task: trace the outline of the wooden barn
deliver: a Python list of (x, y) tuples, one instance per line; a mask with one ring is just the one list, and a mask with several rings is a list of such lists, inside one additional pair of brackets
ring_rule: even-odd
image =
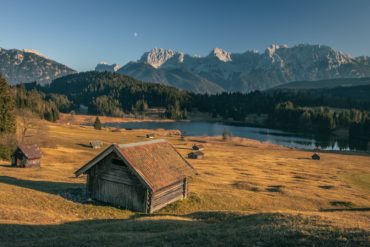
[(191, 152), (188, 154), (188, 158), (191, 159), (202, 159), (204, 157), (204, 153), (200, 151), (194, 151), (196, 152)]
[(202, 151), (204, 150), (204, 146), (200, 144), (194, 144), (192, 147), (193, 150)]
[(86, 188), (88, 197), (95, 200), (105, 202), (135, 211), (150, 213), (156, 211), (173, 202), (186, 197), (188, 190), (188, 177), (195, 173), (193, 167), (177, 152), (173, 146), (164, 140), (158, 140), (119, 145), (114, 143), (74, 173), (77, 177), (83, 174), (87, 174), (87, 184)]
[(155, 137), (153, 133), (148, 133), (147, 135), (146, 133), (146, 138), (153, 139)]
[(23, 168), (40, 167), (41, 163), (42, 153), (39, 147), (35, 144), (32, 144), (28, 145), (19, 145), (16, 150), (12, 155), (12, 166), (21, 167)]

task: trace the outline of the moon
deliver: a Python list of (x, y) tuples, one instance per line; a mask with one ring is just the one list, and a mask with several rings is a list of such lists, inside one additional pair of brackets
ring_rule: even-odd
[(136, 32), (135, 31), (133, 35), (135, 36), (133, 37), (138, 37), (138, 33)]

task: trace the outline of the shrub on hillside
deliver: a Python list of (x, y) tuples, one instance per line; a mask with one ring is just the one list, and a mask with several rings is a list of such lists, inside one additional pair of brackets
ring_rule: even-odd
[(9, 160), (11, 159), (12, 151), (13, 151), (10, 147), (6, 145), (0, 144), (0, 160)]

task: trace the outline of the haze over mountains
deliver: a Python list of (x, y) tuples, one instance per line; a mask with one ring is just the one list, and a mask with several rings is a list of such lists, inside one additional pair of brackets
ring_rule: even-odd
[[(262, 54), (255, 51), (247, 51), (243, 53), (231, 53), (218, 48), (213, 49), (207, 56), (202, 57), (189, 55), (185, 53), (161, 48), (155, 48), (143, 54), (141, 58), (134, 62), (130, 62), (123, 66), (116, 64), (101, 63), (96, 66), (95, 70), (100, 72), (107, 71), (131, 76), (138, 80), (163, 84), (200, 93), (217, 93), (225, 91), (238, 92), (246, 92), (269, 89), (295, 81), (311, 81), (344, 78), (353, 78), (370, 77), (370, 57), (353, 57), (324, 45), (313, 45), (301, 44), (290, 48), (285, 45), (271, 45)], [(19, 50), (15, 49), (7, 50), (0, 48), (0, 71), (11, 84), (36, 81), (40, 84), (49, 84), (53, 79), (76, 73), (76, 71), (64, 65), (54, 61), (33, 50)]]
[(70, 68), (65, 65), (61, 64), (50, 59), (44, 55), (34, 50), (24, 49), (25, 50), (11, 49), (7, 50), (0, 47), (0, 72), (6, 79), (11, 85), (19, 83), (24, 83), (37, 81), (40, 84), (45, 84), (49, 83), (54, 79), (60, 77), (71, 74), (78, 72)]

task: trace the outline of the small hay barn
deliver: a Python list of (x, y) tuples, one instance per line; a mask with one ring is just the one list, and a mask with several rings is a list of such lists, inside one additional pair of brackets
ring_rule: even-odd
[(31, 144), (27, 145), (19, 145), (16, 150), (12, 155), (12, 166), (20, 167), (25, 168), (40, 167), (41, 163), (42, 153), (39, 147), (35, 144)]
[(188, 158), (191, 159), (202, 159), (204, 157), (204, 153), (200, 151), (194, 151), (196, 152), (191, 152), (188, 154)]
[(194, 144), (192, 147), (193, 150), (201, 151), (204, 150), (204, 146), (200, 144)]
[(150, 213), (156, 211), (173, 202), (186, 197), (188, 190), (188, 177), (196, 173), (194, 168), (177, 152), (173, 146), (164, 140), (154, 140), (150, 141), (119, 145), (114, 143), (74, 173), (77, 177), (83, 174), (87, 174), (87, 196), (95, 200), (105, 202), (135, 211)]

